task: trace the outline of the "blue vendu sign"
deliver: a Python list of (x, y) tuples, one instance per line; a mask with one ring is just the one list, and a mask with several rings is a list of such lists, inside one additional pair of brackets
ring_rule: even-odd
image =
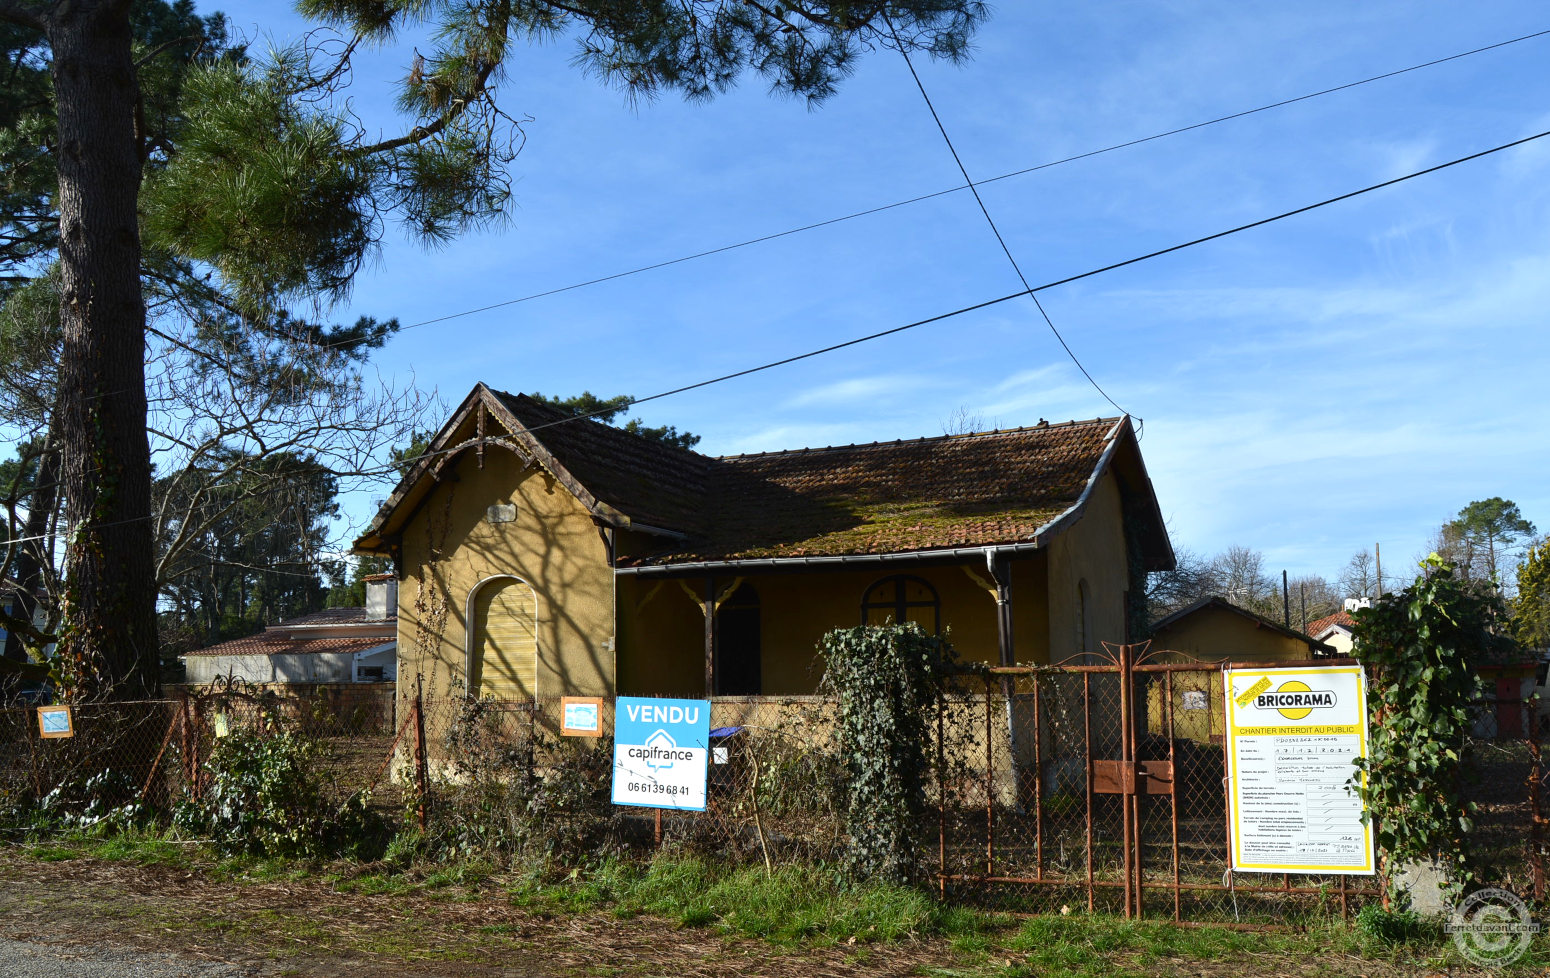
[(613, 804), (672, 809), (703, 811), (706, 806), (706, 778), (709, 742), (709, 702), (702, 700), (620, 697), (616, 701), (614, 761), (612, 796)]

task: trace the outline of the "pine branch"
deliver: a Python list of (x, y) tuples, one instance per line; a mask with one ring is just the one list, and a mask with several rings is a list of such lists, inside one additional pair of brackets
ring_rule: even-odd
[(359, 155), (366, 156), (389, 152), (411, 145), (420, 143), (436, 135), (457, 119), (485, 93), (487, 81), (498, 65), (497, 61), (489, 61), (481, 67), (472, 90), (466, 97), (455, 102), (454, 106), (427, 126), (417, 126), (405, 135), (360, 148), (355, 152)]
[(0, 0), (0, 20), (44, 31), (48, 26), (41, 10), (22, 0)]

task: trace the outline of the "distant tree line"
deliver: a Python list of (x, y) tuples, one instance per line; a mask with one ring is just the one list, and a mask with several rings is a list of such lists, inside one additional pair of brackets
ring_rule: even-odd
[[(1268, 569), (1262, 552), (1236, 544), (1210, 557), (1181, 547), (1175, 570), (1149, 575), (1147, 596), (1150, 620), (1157, 621), (1205, 597), (1219, 596), (1236, 605), (1304, 631), (1312, 622), (1341, 610), (1346, 599), (1376, 599), (1385, 593), (1405, 587), (1415, 568), (1406, 560), (1381, 572), (1375, 551), (1364, 548), (1355, 552), (1332, 580), (1315, 574), (1290, 577), (1284, 590), (1280, 577)], [(1434, 552), (1461, 586), (1505, 601), (1510, 616), (1499, 626), (1527, 650), (1550, 650), (1550, 537), (1538, 536), (1536, 526), (1523, 516), (1517, 504), (1497, 496), (1471, 502), (1432, 531), (1426, 552), (1416, 555), (1418, 561)]]

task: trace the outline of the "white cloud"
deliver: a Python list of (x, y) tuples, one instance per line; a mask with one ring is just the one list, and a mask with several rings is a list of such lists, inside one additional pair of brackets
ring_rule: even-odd
[(862, 403), (892, 402), (912, 395), (925, 389), (943, 386), (943, 382), (937, 378), (914, 374), (889, 374), (866, 377), (858, 377), (810, 388), (797, 393), (785, 402), (784, 407), (791, 409), (800, 408), (851, 405)]

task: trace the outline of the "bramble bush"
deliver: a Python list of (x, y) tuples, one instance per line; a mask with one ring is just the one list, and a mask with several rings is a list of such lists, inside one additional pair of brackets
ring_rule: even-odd
[(173, 822), (182, 831), (210, 838), (223, 853), (269, 857), (378, 857), (391, 833), (384, 817), (368, 808), (365, 792), (353, 793), (340, 805), (327, 798), (318, 765), (320, 750), (316, 742), (300, 735), (271, 713), (254, 727), (236, 727), (226, 736), (218, 739), (204, 768), (208, 780), (198, 798), (183, 801), (174, 811)]
[(449, 768), (432, 788), (431, 823), (419, 845), (422, 850), (468, 856), (525, 857), (562, 863), (600, 858), (616, 848), (618, 816), (610, 802), (611, 745), (605, 741), (591, 742), (550, 736), (523, 717), (515, 721), (519, 729), (511, 729), (512, 717), (484, 699), (466, 702), (447, 736)]

